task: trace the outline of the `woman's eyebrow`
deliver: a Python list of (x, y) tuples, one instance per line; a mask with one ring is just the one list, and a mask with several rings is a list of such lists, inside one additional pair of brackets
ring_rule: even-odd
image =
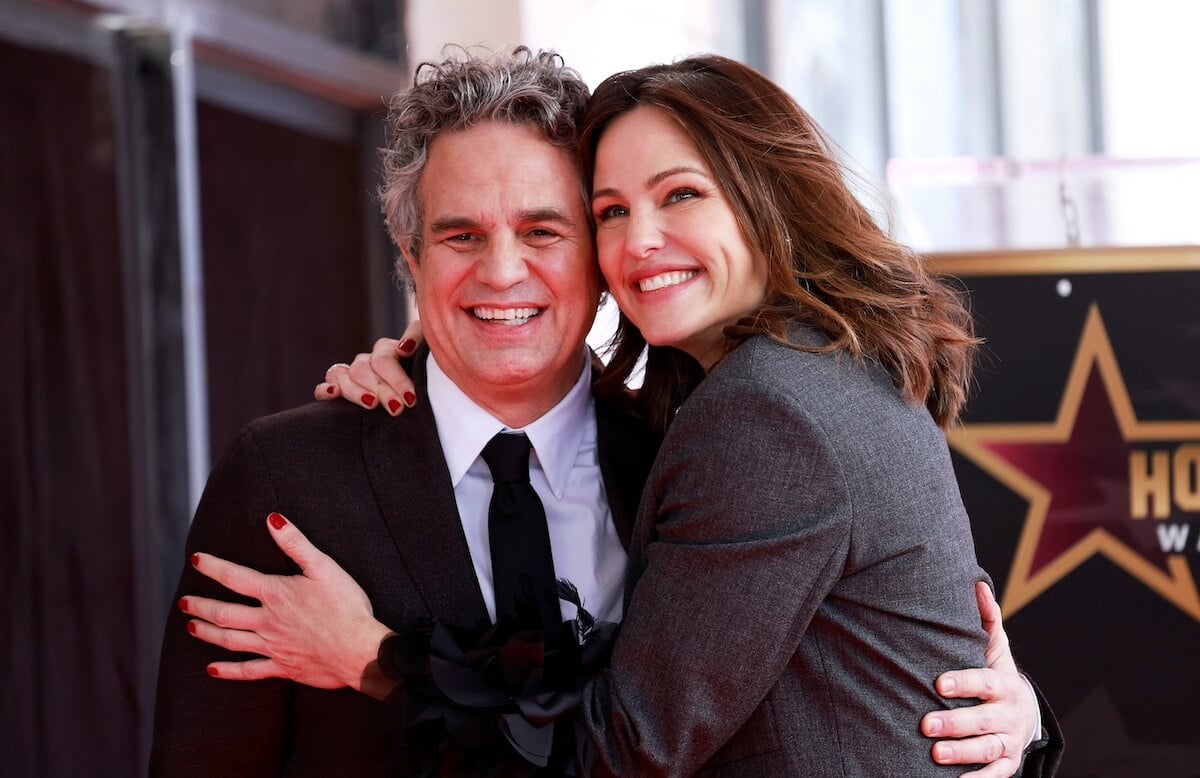
[[(701, 175), (707, 178), (709, 175), (706, 171), (692, 166), (685, 165), (667, 169), (654, 174), (647, 179), (646, 184), (648, 188), (656, 185), (668, 178), (674, 175), (682, 173), (689, 173)], [(607, 187), (598, 190), (594, 190), (592, 194), (593, 199), (603, 196), (615, 196), (619, 194), (615, 188)]]

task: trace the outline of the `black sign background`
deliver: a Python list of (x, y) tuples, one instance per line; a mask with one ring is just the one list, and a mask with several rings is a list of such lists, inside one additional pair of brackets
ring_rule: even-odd
[[(1067, 736), (1065, 775), (1200, 776), (1200, 622), (1102, 555), (1096, 553), (1005, 620), (1018, 661), (1049, 697)], [(1115, 272), (1089, 272), (1078, 263), (1060, 263), (1050, 253), (1028, 274), (1007, 275), (1006, 258), (932, 258), (937, 270), (955, 275), (969, 292), (980, 335), (986, 339), (975, 390), (963, 424), (998, 423), (1049, 423), (1055, 420), (1090, 305), (1098, 306), (1138, 421), (1200, 422), (1200, 251), (1192, 250), (1194, 269), (1161, 269), (1149, 257), (1143, 270), (1136, 251), (1124, 253), (1126, 268)], [(1029, 508), (1027, 500), (957, 451), (954, 460), (966, 506), (972, 518), (979, 559), (1003, 593)], [(1187, 555), (1195, 579), (1200, 581), (1200, 557), (1193, 534)], [(1059, 293), (1064, 278), (1071, 286), (1066, 297)], [(1187, 516), (1200, 532), (1199, 513)]]

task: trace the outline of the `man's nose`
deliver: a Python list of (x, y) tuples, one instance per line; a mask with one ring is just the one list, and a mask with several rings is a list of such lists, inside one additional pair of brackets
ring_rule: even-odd
[(529, 276), (528, 259), (528, 248), (513, 237), (494, 239), (476, 267), (476, 279), (494, 289), (507, 289), (525, 280)]

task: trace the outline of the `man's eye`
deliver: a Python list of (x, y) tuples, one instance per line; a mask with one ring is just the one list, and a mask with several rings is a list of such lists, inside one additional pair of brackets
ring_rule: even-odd
[(449, 242), (469, 242), (475, 237), (468, 233), (463, 233), (461, 234), (457, 234), (450, 236), (446, 239)]

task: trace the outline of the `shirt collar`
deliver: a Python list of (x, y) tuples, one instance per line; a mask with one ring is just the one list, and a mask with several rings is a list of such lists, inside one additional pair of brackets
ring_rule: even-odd
[[(427, 363), (427, 380), (428, 400), (436, 422), (439, 436), (452, 484), (456, 488), (490, 439), (499, 432), (510, 429), (477, 404), (447, 376), (430, 352)], [(590, 362), (584, 349), (579, 378), (561, 401), (524, 428), (511, 430), (526, 433), (531, 443), (536, 461), (540, 464), (555, 498), (562, 499), (573, 467), (583, 441), (591, 404)]]

